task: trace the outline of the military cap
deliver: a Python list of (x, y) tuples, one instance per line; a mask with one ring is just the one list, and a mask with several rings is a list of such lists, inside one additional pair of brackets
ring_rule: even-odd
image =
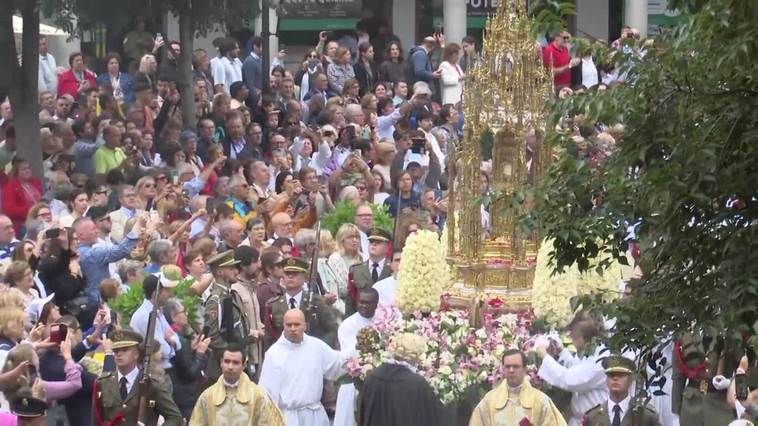
[(126, 328), (122, 328), (121, 330), (115, 330), (110, 333), (108, 337), (112, 342), (112, 348), (113, 350), (128, 348), (133, 346), (137, 346), (142, 344), (143, 340), (142, 336), (138, 333), (130, 329)]
[(48, 407), (46, 402), (37, 398), (29, 396), (20, 396), (17, 398), (13, 399), (10, 403), (11, 412), (18, 417), (29, 418), (34, 418), (44, 416)]
[(368, 240), (370, 241), (383, 242), (387, 242), (391, 241), (392, 237), (390, 233), (383, 229), (376, 227), (372, 227), (368, 232)]
[(234, 250), (230, 249), (215, 255), (208, 259), (207, 264), (213, 267), (224, 267), (237, 265), (240, 260), (236, 260), (234, 254)]
[(284, 272), (297, 272), (306, 273), (308, 270), (308, 263), (304, 260), (297, 258), (290, 258), (285, 260), (283, 268)]
[(602, 360), (602, 365), (606, 374), (618, 373), (627, 374), (632, 374), (635, 369), (635, 365), (633, 361), (627, 358), (620, 355), (611, 355)]

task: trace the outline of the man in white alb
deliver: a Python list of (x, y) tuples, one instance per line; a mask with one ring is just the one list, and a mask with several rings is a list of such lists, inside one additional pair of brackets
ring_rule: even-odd
[[(357, 305), (357, 312), (345, 319), (339, 326), (338, 333), (340, 348), (343, 354), (349, 356), (357, 354), (356, 344), (358, 332), (362, 329), (372, 325), (374, 316), (379, 302), (379, 294), (375, 289), (369, 288), (360, 292), (358, 296)], [(351, 382), (340, 386), (337, 397), (334, 426), (355, 426), (355, 404), (357, 395), (355, 387)]]
[(279, 340), (270, 347), (265, 355), (259, 383), (268, 393), (281, 409), (287, 426), (329, 426), (329, 419), (321, 402), (324, 380), (336, 380), (343, 372), (344, 356), (339, 352), (333, 350), (321, 340), (305, 334), (306, 325), (304, 313), (298, 309), (291, 309), (284, 314), (284, 330)]

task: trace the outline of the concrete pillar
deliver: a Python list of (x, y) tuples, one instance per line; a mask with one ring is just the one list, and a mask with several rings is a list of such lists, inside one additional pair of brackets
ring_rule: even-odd
[(624, 3), (624, 24), (634, 28), (639, 29), (640, 33), (643, 38), (647, 36), (648, 18), (648, 0), (626, 0)]
[(400, 39), (406, 54), (410, 48), (416, 45), (421, 40), (416, 40), (416, 4), (415, 0), (393, 0), (392, 13), (392, 27), (393, 31)]
[(460, 0), (443, 0), (443, 25), (445, 36), (445, 41), (448, 43), (454, 42), (455, 43), (460, 44), (462, 40), (467, 34), (467, 14), (466, 1)]

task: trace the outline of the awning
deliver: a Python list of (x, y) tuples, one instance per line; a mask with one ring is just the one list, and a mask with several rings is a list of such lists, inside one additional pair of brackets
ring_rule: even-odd
[[(40, 23), (39, 28), (39, 34), (44, 35), (51, 35), (68, 36), (68, 33), (58, 28), (48, 25)], [(23, 19), (20, 17), (14, 15), (12, 22), (13, 26), (13, 30), (15, 34), (21, 34), (23, 31)]]

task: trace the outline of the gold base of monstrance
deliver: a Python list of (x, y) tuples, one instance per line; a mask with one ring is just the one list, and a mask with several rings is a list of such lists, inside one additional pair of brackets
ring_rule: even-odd
[[(519, 218), (529, 210), (529, 203), (524, 201), (524, 191), (536, 182), (544, 171), (551, 156), (550, 150), (541, 140), (545, 126), (544, 106), (553, 92), (551, 73), (542, 64), (540, 47), (530, 36), (530, 25), (523, 2), (500, 1), (495, 15), (488, 19), (481, 56), (466, 76), (463, 102), (464, 118), (464, 136), (459, 146), (449, 149), (449, 211), (447, 227), (448, 262), (452, 269), (448, 302), (452, 307), (467, 308), (477, 314), (490, 299), (497, 299), (509, 310), (528, 309), (531, 305), (531, 292), (539, 246), (539, 235), (525, 234), (518, 226)], [(492, 136), (492, 171), (489, 177), (491, 203), (488, 210), (489, 221), (483, 221), (481, 178), (481, 139), (486, 133)]]

